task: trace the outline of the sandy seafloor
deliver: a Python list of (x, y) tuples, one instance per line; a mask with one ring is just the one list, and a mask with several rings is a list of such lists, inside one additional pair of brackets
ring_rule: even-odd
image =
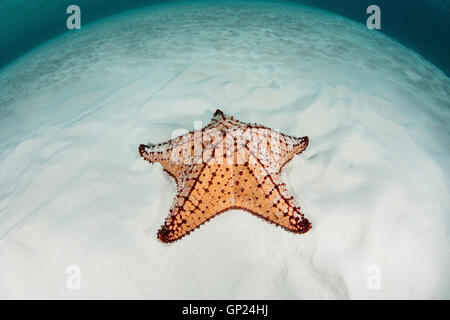
[[(153, 6), (104, 19), (57, 38), (28, 53), (0, 73), (0, 298), (219, 298), (328, 299), (450, 298), (449, 256), (450, 79), (423, 58), (394, 41), (355, 22), (319, 10), (288, 4), (217, 2)], [(310, 137), (309, 148), (283, 168), (283, 179), (314, 227), (305, 235), (294, 235), (242, 211), (230, 211), (216, 218), (181, 240), (168, 246), (158, 241), (155, 234), (168, 214), (175, 192), (175, 184), (159, 165), (150, 165), (138, 156), (139, 143), (166, 141), (177, 128), (192, 129), (196, 120), (206, 124), (217, 107), (243, 121), (260, 123), (291, 135)], [(66, 268), (76, 264), (81, 270), (81, 290), (68, 290)], [(379, 270), (380, 288), (370, 287), (374, 270)]]

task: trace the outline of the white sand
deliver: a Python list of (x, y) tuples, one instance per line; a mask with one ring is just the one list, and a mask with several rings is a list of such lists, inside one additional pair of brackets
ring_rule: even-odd
[[(230, 3), (160, 6), (115, 16), (83, 27), (80, 32), (70, 32), (32, 51), (0, 74), (0, 298), (370, 298), (450, 298), (449, 256), (450, 79), (421, 57), (379, 33), (337, 16), (302, 6), (269, 3), (241, 4)], [(314, 227), (305, 235), (290, 234), (245, 212), (232, 211), (217, 217), (180, 241), (168, 246), (158, 241), (155, 234), (169, 212), (176, 186), (159, 165), (151, 166), (138, 157), (137, 147), (141, 143), (166, 141), (177, 128), (192, 129), (196, 120), (207, 123), (217, 107), (241, 120), (260, 123), (294, 136), (310, 136), (310, 147), (286, 166), (282, 177)], [(81, 270), (81, 290), (68, 290), (66, 268), (77, 264)], [(377, 275), (371, 270), (380, 270), (380, 289), (372, 289), (366, 285)]]

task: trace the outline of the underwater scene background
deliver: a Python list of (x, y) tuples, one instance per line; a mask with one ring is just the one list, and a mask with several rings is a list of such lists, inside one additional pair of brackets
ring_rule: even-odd
[[(1, 54), (0, 85), (0, 298), (5, 299), (143, 299), (450, 299), (450, 227), (450, 79), (448, 75), (448, 1), (377, 1), (381, 9), (381, 31), (367, 28), (367, 1), (310, 1), (302, 3), (275, 1), (175, 1), (150, 4), (146, 1), (77, 1), (81, 9), (81, 29), (68, 31), (66, 25), (68, 1), (0, 1)], [(166, 245), (155, 236), (171, 209), (177, 190), (174, 182), (159, 164), (150, 165), (139, 156), (139, 144), (158, 144), (209, 121), (218, 108), (244, 122), (257, 123), (296, 137), (309, 136), (309, 146), (282, 169), (281, 180), (313, 226), (306, 234), (293, 234), (241, 210), (226, 211), (176, 243)], [(78, 281), (71, 281), (78, 270)]]
[[(382, 9), (382, 27), (380, 31), (387, 34), (406, 46), (416, 51), (443, 70), (448, 76), (450, 72), (450, 0), (380, 0), (376, 1), (364, 0), (296, 0), (291, 2), (309, 5), (336, 13), (362, 23), (367, 19), (366, 9), (369, 5), (376, 4)], [(1, 0), (0, 5), (0, 49), (0, 67), (4, 65), (24, 52), (57, 35), (67, 31), (64, 23), (66, 18), (65, 11), (68, 6), (72, 4), (79, 5), (82, 9), (82, 19), (84, 24), (109, 15), (151, 4), (165, 2), (154, 0), (95, 0), (80, 0), (76, 1), (64, 0), (49, 1), (43, 0)]]

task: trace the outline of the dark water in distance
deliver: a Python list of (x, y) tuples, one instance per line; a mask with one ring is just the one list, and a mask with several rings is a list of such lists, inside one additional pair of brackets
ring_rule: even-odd
[[(295, 2), (308, 5), (330, 11), (365, 24), (367, 18), (366, 9), (369, 5), (376, 4), (381, 8), (381, 32), (385, 33), (404, 45), (416, 51), (450, 76), (450, 0), (291, 0)], [(48, 40), (66, 31), (66, 8), (72, 4), (77, 4), (81, 8), (83, 24), (117, 13), (143, 6), (166, 1), (150, 0), (31, 0), (0, 0), (0, 68), (31, 49)]]

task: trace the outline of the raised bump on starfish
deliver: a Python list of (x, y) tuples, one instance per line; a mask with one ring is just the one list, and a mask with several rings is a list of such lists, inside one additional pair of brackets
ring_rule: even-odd
[(311, 224), (303, 215), (300, 208), (296, 206), (280, 177), (281, 170), (294, 156), (305, 150), (309, 142), (308, 136), (297, 138), (283, 134), (263, 126), (244, 123), (226, 115), (218, 109), (214, 114), (210, 123), (201, 130), (196, 130), (158, 145), (139, 145), (139, 154), (150, 163), (159, 162), (163, 167), (177, 182), (177, 195), (168, 217), (158, 233), (158, 238), (164, 242), (172, 242), (186, 235), (207, 221), (221, 213), (233, 209), (244, 210), (295, 233), (305, 233), (311, 228)]

